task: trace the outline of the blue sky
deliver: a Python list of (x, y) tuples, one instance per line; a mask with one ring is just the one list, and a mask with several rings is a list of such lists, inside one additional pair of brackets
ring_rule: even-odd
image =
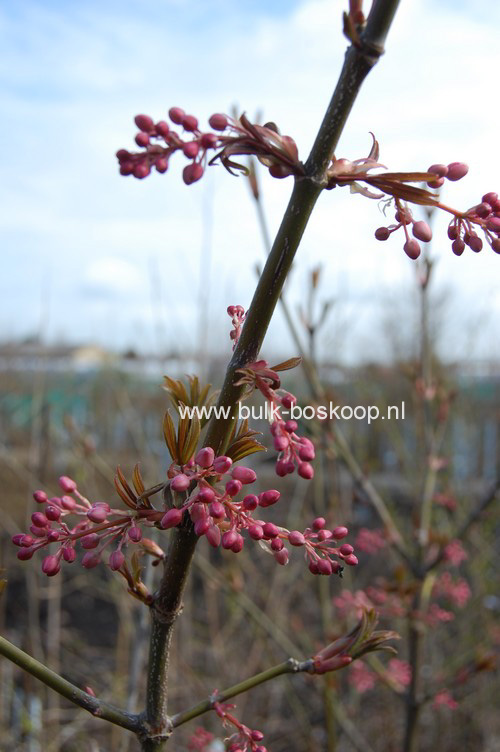
[[(0, 7), (0, 82), (2, 159), (0, 165), (0, 237), (2, 260), (0, 340), (39, 332), (46, 338), (154, 350), (161, 346), (196, 347), (201, 331), (208, 335), (208, 347), (229, 352), (225, 307), (233, 302), (248, 305), (252, 292), (255, 262), (262, 259), (260, 235), (245, 183), (216, 167), (197, 185), (185, 187), (180, 180), (181, 164), (141, 182), (118, 176), (113, 152), (133, 145), (133, 116), (142, 111), (160, 120), (174, 104), (206, 121), (213, 111), (228, 111), (233, 104), (252, 116), (259, 110), (297, 140), (300, 156), (305, 159), (340, 69), (346, 44), (341, 34), (341, 3), (334, 0), (251, 2), (156, 0), (113, 2), (8, 2)], [(405, 0), (389, 37), (386, 54), (366, 82), (337, 155), (357, 158), (367, 154), (372, 130), (381, 143), (381, 160), (391, 169), (425, 169), (431, 162), (467, 161), (471, 172), (463, 182), (447, 185), (444, 202), (463, 207), (472, 206), (486, 190), (500, 190), (496, 72), (499, 68), (500, 7), (493, 3), (478, 18), (472, 2), (455, 3)], [(322, 344), (329, 353), (338, 348), (348, 360), (382, 353), (385, 322), (392, 317), (402, 341), (413, 333), (411, 308), (414, 268), (401, 250), (399, 238), (382, 245), (373, 239), (373, 231), (383, 221), (377, 203), (339, 190), (323, 195), (306, 234), (288, 290), (294, 308), (304, 297), (307, 270), (321, 262), (324, 267), (324, 296), (339, 300)], [(441, 341), (449, 357), (487, 357), (497, 347), (495, 325), (499, 315), (498, 258), (488, 247), (480, 255), (469, 253), (457, 259), (450, 252), (443, 219), (436, 225), (436, 292), (450, 295)], [(290, 193), (290, 181), (273, 181), (261, 175), (270, 229), (275, 230)], [(269, 345), (288, 351), (287, 334), (278, 316), (269, 334)], [(200, 311), (199, 296), (209, 303)]]

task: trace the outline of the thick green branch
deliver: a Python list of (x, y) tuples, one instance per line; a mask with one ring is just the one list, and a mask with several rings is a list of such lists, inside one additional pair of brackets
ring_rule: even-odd
[(7, 658), (25, 671), (41, 681), (62, 696), (90, 713), (94, 716), (139, 734), (143, 727), (140, 716), (128, 713), (113, 706), (84, 691), (44, 665), (4, 638), (0, 636), (0, 654)]

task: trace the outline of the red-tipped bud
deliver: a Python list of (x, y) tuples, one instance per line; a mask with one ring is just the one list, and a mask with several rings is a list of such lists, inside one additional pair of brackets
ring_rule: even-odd
[(454, 254), (458, 256), (462, 255), (463, 252), (465, 248), (465, 242), (460, 238), (456, 238), (458, 239), (454, 240), (451, 247)]
[(87, 511), (87, 516), (91, 521), (96, 523), (100, 523), (105, 521), (109, 513), (109, 506), (102, 504), (94, 504), (91, 509)]
[(168, 159), (165, 157), (161, 157), (157, 159), (156, 158), (155, 167), (157, 171), (158, 172), (162, 174), (165, 173), (168, 169)]
[(340, 552), (343, 556), (347, 556), (353, 553), (354, 549), (352, 545), (346, 543), (346, 544), (341, 545), (339, 550)]
[(326, 522), (325, 518), (321, 517), (319, 517), (314, 519), (312, 524), (312, 528), (317, 531), (321, 530), (325, 527), (326, 523)]
[(285, 423), (284, 427), (287, 432), (288, 433), (292, 433), (297, 430), (298, 425), (296, 421), (294, 420), (287, 420)]
[(228, 471), (232, 465), (232, 460), (228, 457), (223, 455), (215, 458), (213, 465), (215, 472), (222, 475)]
[(238, 480), (231, 480), (226, 483), (225, 489), (227, 493), (232, 497), (236, 496), (240, 492), (242, 487), (242, 483)]
[(417, 241), (411, 239), (406, 241), (403, 247), (406, 254), (410, 259), (415, 260), (420, 256), (421, 250), (419, 245)]
[(50, 524), (47, 518), (44, 514), (40, 512), (36, 512), (31, 515), (31, 519), (34, 526), (41, 528), (47, 527)]
[(211, 525), (206, 532), (205, 535), (210, 545), (216, 548), (220, 546), (221, 540), (221, 533), (220, 528), (216, 525)]
[(193, 141), (191, 142), (185, 143), (182, 149), (183, 152), (186, 157), (194, 159), (198, 155), (199, 149), (199, 145), (197, 141)]
[(11, 539), (13, 544), (17, 546), (21, 547), (25, 545), (24, 543), (25, 539), (29, 537), (31, 541), (29, 545), (33, 542), (33, 539), (29, 536), (23, 533), (19, 533), (21, 534), (15, 534)]
[(251, 525), (250, 525), (248, 529), (248, 533), (251, 538), (255, 540), (261, 540), (264, 536), (264, 534), (262, 526), (256, 523)]
[(476, 234), (470, 234), (468, 241), (468, 245), (472, 251), (477, 253), (481, 251), (483, 246), (483, 243), (480, 237)]
[(183, 171), (183, 180), (187, 186), (200, 180), (204, 173), (203, 167), (198, 163), (193, 163), (186, 166)]
[(498, 217), (492, 217), (487, 221), (486, 225), (487, 229), (492, 232), (499, 233), (500, 233), (500, 218)]
[(278, 564), (285, 566), (288, 562), (289, 558), (289, 554), (287, 549), (286, 548), (282, 548), (281, 550), (274, 553), (274, 557)]
[(169, 109), (169, 116), (172, 122), (177, 125), (181, 125), (185, 114), (184, 110), (178, 107), (173, 107)]
[(17, 558), (20, 560), (24, 561), (29, 560), (33, 557), (34, 551), (32, 548), (28, 547), (22, 547), (17, 553)]
[(39, 503), (44, 503), (46, 502), (48, 498), (46, 493), (42, 490), (38, 490), (33, 493), (33, 497), (36, 502)]
[(128, 537), (131, 542), (136, 543), (140, 542), (142, 538), (142, 530), (137, 526), (133, 526), (129, 528), (128, 533)]
[(314, 475), (314, 470), (312, 466), (307, 462), (301, 462), (298, 466), (298, 472), (299, 476), (307, 480), (311, 480)]
[(196, 496), (196, 500), (202, 503), (211, 503), (215, 498), (215, 492), (211, 487), (207, 486), (203, 486), (199, 491)]
[(331, 562), (327, 559), (321, 559), (317, 560), (317, 565), (318, 573), (322, 575), (328, 576), (332, 574), (332, 566)]
[(170, 128), (167, 122), (165, 121), (158, 121), (160, 122), (156, 123), (155, 129), (157, 134), (162, 137), (167, 138), (170, 132)]
[(334, 671), (342, 668), (350, 664), (353, 660), (351, 656), (343, 655), (338, 655), (324, 661), (319, 662), (317, 665), (315, 663), (315, 673), (319, 674), (323, 674), (327, 672)]
[(223, 548), (227, 550), (230, 550), (237, 540), (238, 536), (235, 530), (229, 530), (222, 535), (221, 543)]
[(58, 507), (52, 506), (47, 506), (45, 510), (45, 514), (48, 520), (53, 521), (57, 521), (60, 519), (61, 515), (61, 511)]
[(334, 528), (332, 532), (332, 537), (336, 540), (340, 540), (344, 538), (348, 535), (348, 528), (344, 526), (339, 526), (335, 528)]
[(90, 533), (81, 539), (81, 544), (84, 549), (92, 549), (96, 548), (99, 542), (99, 538), (98, 534), (94, 533)]
[(426, 222), (422, 221), (418, 221), (413, 223), (412, 232), (415, 238), (424, 242), (429, 242), (432, 238), (432, 231), (430, 227)]
[(171, 489), (175, 491), (180, 492), (186, 491), (189, 487), (191, 482), (188, 476), (181, 474), (177, 475), (171, 480), (170, 485)]
[(119, 550), (115, 550), (110, 554), (109, 561), (109, 565), (112, 571), (116, 571), (120, 569), (123, 564), (125, 560), (124, 554)]
[(253, 483), (256, 479), (256, 475), (255, 471), (249, 468), (241, 466), (237, 466), (232, 469), (231, 475), (233, 479), (240, 481), (244, 485)]
[(380, 241), (385, 241), (389, 238), (391, 233), (387, 227), (381, 227), (377, 228), (374, 234), (375, 234), (375, 238)]
[(498, 199), (498, 194), (495, 192), (489, 192), (485, 194), (484, 194), (482, 198), (482, 201), (490, 205), (490, 206), (496, 203)]
[(300, 447), (298, 454), (300, 459), (307, 462), (313, 460), (315, 457), (315, 449), (312, 443)]
[(281, 398), (281, 402), (282, 406), (286, 409), (290, 409), (294, 406), (295, 406), (297, 402), (297, 398), (293, 395), (288, 393)]
[(183, 510), (176, 508), (172, 508), (163, 516), (160, 523), (160, 527), (164, 529), (175, 527), (181, 523), (183, 515)]
[(211, 525), (210, 521), (208, 517), (206, 517), (197, 519), (194, 525), (194, 531), (196, 535), (200, 537), (206, 534), (209, 529)]
[(100, 562), (100, 554), (88, 551), (84, 556), (82, 560), (82, 566), (88, 569), (96, 567)]
[(296, 530), (290, 532), (288, 538), (290, 544), (294, 546), (302, 546), (305, 544), (306, 540), (302, 532)]
[(214, 148), (217, 144), (217, 140), (218, 140), (216, 135), (211, 133), (203, 133), (200, 139), (201, 146), (205, 149)]
[(358, 563), (358, 558), (352, 553), (350, 554), (344, 558), (344, 561), (347, 565), (352, 566), (356, 566), (359, 562)]
[(210, 504), (209, 509), (210, 515), (217, 520), (221, 520), (225, 518), (226, 514), (224, 505), (219, 501), (214, 501)]
[(77, 502), (71, 497), (65, 494), (60, 500), (55, 497), (49, 499), (49, 502), (55, 502), (59, 501), (62, 508), (67, 511), (72, 511), (77, 507)]
[(192, 115), (185, 115), (182, 119), (182, 126), (186, 131), (191, 132), (198, 130), (198, 121), (196, 117)]
[(214, 113), (209, 119), (209, 126), (215, 130), (222, 131), (227, 127), (228, 123), (228, 119), (226, 115), (218, 113)]
[(427, 172), (431, 173), (435, 175), (440, 178), (446, 177), (448, 172), (448, 167), (443, 164), (433, 164), (428, 168)]
[(270, 545), (271, 549), (275, 552), (281, 551), (284, 547), (284, 543), (282, 539), (276, 537), (271, 540)]
[(278, 527), (272, 523), (267, 522), (263, 526), (263, 530), (265, 538), (270, 539), (278, 536), (280, 531)]
[(457, 181), (464, 177), (468, 172), (468, 166), (464, 163), (457, 162), (453, 162), (448, 165), (448, 171), (446, 175), (446, 178), (451, 181)]
[(43, 560), (42, 565), (42, 572), (48, 576), (53, 576), (57, 574), (60, 570), (60, 565), (59, 558), (54, 555), (49, 555)]
[(66, 495), (73, 492), (76, 490), (77, 486), (76, 482), (67, 476), (61, 476), (58, 481), (61, 488)]
[(289, 446), (290, 440), (287, 436), (275, 436), (273, 440), (273, 445), (275, 450), (279, 452), (283, 451)]
[(134, 119), (135, 123), (141, 132), (147, 133), (154, 132), (155, 128), (154, 122), (153, 122), (152, 118), (148, 116), (143, 114), (138, 114)]
[(279, 500), (281, 495), (279, 491), (272, 489), (261, 493), (258, 498), (259, 505), (264, 508), (270, 506), (274, 504)]
[(148, 134), (143, 132), (139, 132), (135, 137), (135, 140), (136, 144), (140, 147), (146, 147), (150, 144), (150, 139)]
[(75, 549), (71, 546), (64, 546), (62, 550), (62, 555), (65, 562), (70, 563), (74, 562), (74, 561), (76, 557), (76, 553)]
[(259, 503), (259, 498), (254, 495), (246, 495), (243, 500), (243, 508), (247, 511), (252, 511), (256, 509)]
[(151, 169), (149, 163), (145, 161), (135, 164), (133, 171), (133, 175), (138, 179), (143, 179), (150, 175)]
[(492, 250), (496, 253), (500, 253), (500, 238), (494, 238), (491, 244)]
[(243, 537), (239, 534), (236, 535), (236, 539), (235, 541), (231, 547), (231, 551), (234, 553), (240, 553), (244, 546), (244, 541)]

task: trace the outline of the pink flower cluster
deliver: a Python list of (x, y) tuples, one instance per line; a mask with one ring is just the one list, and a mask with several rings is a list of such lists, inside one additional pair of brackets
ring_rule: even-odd
[(279, 454), (276, 466), (276, 474), (281, 477), (291, 474), (297, 469), (298, 474), (304, 479), (309, 480), (314, 476), (314, 470), (310, 462), (315, 458), (315, 450), (313, 442), (306, 437), (301, 437), (296, 433), (298, 425), (294, 419), (286, 420), (282, 417), (281, 409), (290, 410), (297, 402), (297, 398), (290, 393), (282, 390), (278, 391), (281, 384), (278, 373), (270, 367), (267, 361), (261, 360), (248, 364), (245, 368), (238, 371), (242, 376), (236, 384), (246, 384), (259, 390), (267, 401), (269, 408), (270, 430), (273, 437), (273, 446)]
[(280, 492), (273, 489), (262, 492), (258, 495), (246, 493), (241, 500), (236, 500), (245, 486), (252, 485), (256, 479), (256, 474), (252, 469), (239, 465), (234, 467), (230, 458), (225, 456), (215, 457), (212, 448), (204, 448), (199, 451), (194, 459), (182, 467), (174, 465), (169, 469), (170, 487), (175, 492), (185, 494), (182, 504), (167, 511), (159, 523), (162, 528), (172, 528), (182, 523), (185, 513), (188, 513), (198, 537), (204, 535), (212, 547), (220, 547), (238, 553), (243, 549), (244, 543), (242, 532), (246, 532), (251, 539), (256, 541), (282, 565), (288, 564), (289, 554), (286, 543), (293, 547), (303, 547), (310, 571), (314, 574), (341, 574), (342, 567), (338, 560), (354, 567), (358, 562), (352, 546), (346, 543), (337, 547), (336, 542), (347, 536), (349, 530), (342, 525), (328, 530), (324, 518), (317, 518), (305, 531), (289, 530), (258, 518), (254, 513), (275, 504), (280, 498)]
[(355, 547), (364, 553), (371, 554), (375, 554), (387, 547), (388, 543), (384, 530), (380, 529), (371, 530), (367, 528), (361, 528), (358, 533), (355, 540)]
[(232, 322), (233, 328), (230, 333), (230, 337), (233, 342), (233, 350), (234, 350), (239, 340), (241, 334), (241, 330), (246, 317), (246, 314), (243, 307), (239, 305), (232, 305), (227, 308), (227, 314), (232, 318)]
[(474, 225), (478, 226), (483, 232), (487, 242), (496, 253), (500, 253), (500, 202), (497, 192), (489, 192), (484, 194), (480, 203), (470, 209), (462, 215), (455, 216), (448, 226), (448, 236), (452, 243), (452, 251), (459, 257), (464, 251), (466, 246), (476, 253), (482, 250), (483, 242), (475, 231)]
[(227, 752), (267, 752), (267, 748), (261, 743), (265, 735), (260, 730), (253, 730), (242, 723), (233, 715), (229, 711), (235, 708), (235, 705), (214, 702), (213, 708), (221, 720), (225, 728), (233, 727), (235, 730), (230, 737), (225, 740)]
[(450, 565), (455, 567), (459, 566), (461, 562), (467, 559), (468, 555), (460, 541), (456, 539), (451, 541), (445, 546), (443, 554), (444, 561)]
[[(71, 564), (76, 558), (76, 545), (78, 541), (85, 552), (82, 561), (82, 566), (89, 569), (97, 565), (106, 551), (110, 551), (108, 561), (109, 567), (113, 570), (120, 570), (125, 562), (124, 548), (129, 544), (139, 544), (142, 540), (142, 531), (139, 525), (145, 523), (151, 526), (161, 518), (162, 514), (152, 510), (139, 510), (134, 514), (122, 509), (113, 509), (105, 502), (92, 503), (79, 492), (75, 481), (63, 475), (58, 481), (64, 495), (49, 498), (44, 491), (38, 490), (33, 493), (35, 501), (43, 507), (43, 511), (32, 513), (29, 534), (21, 533), (13, 536), (13, 543), (19, 547), (18, 556), (19, 560), (29, 560), (39, 550), (53, 543), (57, 546), (56, 552), (45, 557), (42, 563), (42, 571), (49, 576), (54, 576), (59, 572), (62, 560)], [(76, 523), (67, 521), (72, 515), (80, 519)]]
[[(429, 225), (424, 221), (416, 221), (413, 217), (412, 213), (408, 206), (404, 206), (398, 199), (394, 199), (396, 206), (395, 219), (396, 223), (387, 227), (383, 226), (379, 227), (375, 232), (375, 238), (380, 241), (384, 241), (388, 239), (391, 234), (402, 228), (406, 239), (403, 248), (408, 257), (414, 260), (420, 256), (421, 248), (418, 241), (425, 242), (429, 242), (432, 238), (432, 231)], [(412, 230), (413, 238), (410, 238), (408, 231), (409, 226)]]
[(266, 166), (274, 177), (281, 178), (294, 174), (303, 174), (303, 166), (298, 160), (297, 146), (291, 137), (280, 135), (273, 122), (262, 126), (250, 123), (244, 114), (238, 120), (219, 113), (212, 114), (208, 121), (212, 131), (207, 132), (200, 129), (198, 119), (178, 107), (171, 107), (168, 114), (170, 121), (183, 130), (182, 136), (164, 120), (155, 123), (150, 116), (142, 114), (135, 116), (135, 123), (139, 130), (135, 138), (136, 143), (143, 151), (135, 153), (122, 148), (116, 153), (122, 175), (131, 175), (142, 180), (150, 174), (153, 167), (162, 174), (167, 171), (172, 154), (179, 151), (190, 161), (183, 171), (183, 180), (188, 185), (198, 181), (203, 175), (208, 161), (208, 153), (216, 152), (208, 163), (213, 164), (218, 160), (231, 172), (235, 169), (247, 172), (247, 168), (233, 161), (232, 156), (254, 154)]
[(434, 584), (433, 593), (433, 597), (440, 597), (446, 599), (459, 608), (463, 608), (467, 603), (471, 595), (471, 591), (469, 586), (465, 579), (461, 578), (454, 580), (449, 572), (443, 572)]
[(435, 696), (433, 702), (433, 706), (436, 710), (441, 707), (447, 707), (452, 710), (458, 709), (458, 703), (447, 689), (441, 689)]
[(368, 667), (364, 662), (360, 661), (355, 662), (348, 674), (348, 682), (361, 694), (373, 689), (379, 680), (385, 680), (394, 686), (397, 691), (402, 692), (404, 688), (410, 684), (412, 672), (411, 667), (406, 661), (402, 661), (396, 658), (392, 658), (389, 662), (387, 667), (382, 675), (380, 675)]

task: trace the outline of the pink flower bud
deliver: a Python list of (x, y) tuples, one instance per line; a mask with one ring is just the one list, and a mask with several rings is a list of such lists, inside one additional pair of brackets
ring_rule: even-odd
[(162, 174), (166, 172), (168, 168), (168, 159), (165, 157), (161, 157), (156, 160), (155, 165), (157, 172), (161, 173)]
[(288, 562), (289, 558), (289, 554), (287, 549), (286, 548), (282, 548), (281, 550), (274, 553), (274, 557), (278, 564), (285, 566)]
[(221, 474), (221, 475), (227, 472), (233, 464), (231, 458), (223, 455), (215, 458), (213, 463), (213, 467), (216, 473)]
[(262, 526), (256, 523), (249, 526), (248, 531), (249, 536), (254, 540), (261, 540), (264, 536), (264, 534)]
[(45, 538), (47, 533), (47, 528), (45, 527), (40, 527), (33, 525), (31, 525), (29, 529), (33, 536), (37, 538)]
[(82, 566), (88, 569), (93, 568), (100, 563), (100, 554), (93, 552), (88, 551), (84, 556), (82, 560)]
[(67, 476), (61, 476), (58, 481), (61, 488), (66, 495), (73, 492), (76, 490), (77, 486), (76, 482)]
[(289, 393), (286, 393), (281, 399), (281, 403), (285, 409), (291, 409), (297, 402), (297, 398), (293, 395)]
[(477, 253), (481, 251), (483, 246), (483, 243), (480, 237), (476, 234), (470, 234), (468, 241), (468, 245), (472, 251)]
[(49, 555), (43, 560), (42, 565), (42, 572), (48, 576), (53, 576), (57, 574), (60, 570), (60, 565), (59, 558), (54, 555)]
[(278, 536), (280, 531), (278, 527), (272, 523), (264, 523), (263, 528), (264, 536), (268, 539), (270, 539)]
[(271, 549), (275, 552), (281, 551), (284, 547), (284, 543), (282, 539), (276, 537), (271, 540), (270, 545)]
[(287, 433), (292, 433), (297, 430), (298, 425), (296, 421), (294, 420), (287, 420), (285, 423), (284, 428)]
[(377, 228), (374, 234), (375, 234), (375, 238), (380, 241), (385, 241), (389, 238), (391, 233), (387, 227), (381, 227)]
[(133, 171), (133, 175), (138, 179), (143, 179), (150, 175), (151, 169), (149, 163), (145, 161), (135, 164)]
[(463, 240), (460, 238), (456, 238), (458, 239), (454, 240), (451, 247), (454, 254), (458, 256), (462, 255), (463, 252), (465, 248), (465, 244)]
[(171, 489), (175, 491), (180, 492), (186, 491), (189, 487), (191, 482), (188, 476), (182, 474), (177, 475), (171, 480), (170, 485)]
[[(60, 500), (60, 505), (64, 510), (68, 511), (72, 511), (77, 507), (77, 502), (71, 497), (65, 494)], [(56, 496), (48, 500), (53, 503), (59, 501)]]
[(92, 549), (96, 548), (99, 542), (99, 535), (95, 533), (91, 533), (81, 538), (81, 544), (84, 549)]
[(157, 134), (165, 139), (166, 138), (167, 138), (170, 132), (170, 128), (166, 121), (161, 121), (157, 122), (155, 126), (155, 130)]
[(142, 147), (146, 147), (150, 144), (150, 139), (148, 134), (143, 132), (139, 132), (135, 137), (135, 141), (138, 146)]
[(152, 118), (148, 116), (143, 114), (138, 114), (134, 119), (134, 121), (139, 130), (145, 133), (152, 132), (155, 130), (154, 122), (153, 122)]
[(422, 221), (418, 221), (413, 223), (412, 232), (415, 238), (424, 242), (429, 242), (432, 238), (432, 231), (430, 227), (426, 222)]
[(352, 553), (350, 554), (344, 558), (344, 562), (348, 565), (351, 566), (355, 566), (359, 563), (357, 557), (353, 554)]
[(198, 122), (197, 118), (191, 115), (185, 115), (182, 119), (182, 125), (185, 130), (189, 132), (192, 132), (198, 129)]
[(129, 528), (128, 533), (128, 537), (131, 542), (136, 543), (140, 542), (142, 538), (142, 530), (137, 526), (133, 526)]
[(64, 546), (62, 550), (62, 555), (64, 559), (67, 563), (71, 563), (75, 561), (76, 555), (75, 549), (71, 546)]
[(209, 511), (211, 516), (215, 519), (220, 520), (224, 519), (226, 515), (224, 505), (220, 501), (216, 500), (211, 503), (209, 507)]
[(221, 543), (223, 548), (227, 550), (230, 550), (237, 540), (237, 534), (235, 530), (229, 530), (222, 535)]
[(327, 559), (320, 558), (322, 559), (317, 560), (317, 565), (318, 573), (322, 575), (328, 576), (332, 574), (332, 566), (331, 562)]
[(54, 542), (60, 539), (60, 535), (59, 531), (55, 530), (49, 530), (48, 534), (47, 535), (47, 540), (50, 542)]
[(310, 445), (305, 445), (300, 448), (298, 453), (301, 460), (307, 462), (315, 458), (315, 451), (314, 446)]
[(269, 490), (261, 493), (258, 498), (259, 505), (264, 508), (268, 507), (274, 504), (279, 500), (281, 495), (279, 491), (275, 490)]
[(482, 198), (482, 201), (490, 205), (491, 206), (497, 202), (498, 198), (498, 194), (495, 192), (489, 192), (485, 194), (484, 194)]
[(498, 217), (492, 217), (487, 221), (486, 225), (487, 229), (491, 231), (492, 232), (499, 233), (500, 231), (500, 218)]
[(340, 540), (344, 538), (348, 535), (348, 528), (344, 526), (339, 526), (335, 528), (334, 528), (332, 532), (332, 537), (336, 540)]
[(195, 162), (186, 166), (183, 171), (183, 180), (187, 186), (200, 180), (204, 173), (204, 170), (201, 164)]
[(240, 492), (242, 487), (242, 483), (238, 480), (231, 480), (226, 483), (225, 489), (227, 493), (232, 497), (234, 497)]
[(289, 445), (290, 441), (287, 436), (275, 436), (273, 440), (273, 445), (275, 450), (279, 452), (284, 451)]
[(31, 541), (29, 545), (33, 542), (33, 539), (29, 536), (23, 533), (22, 533), (14, 535), (11, 539), (13, 544), (17, 546), (21, 547), (25, 545), (25, 542), (24, 542), (26, 538), (30, 538), (30, 542)]
[(344, 556), (348, 556), (348, 555), (353, 553), (354, 549), (351, 545), (346, 543), (346, 544), (341, 545), (339, 550), (342, 555)]
[(426, 171), (435, 175), (440, 178), (446, 177), (448, 172), (448, 167), (443, 164), (432, 164)]
[(464, 177), (468, 172), (468, 166), (464, 163), (457, 162), (453, 162), (448, 165), (448, 171), (446, 175), (446, 178), (451, 181), (457, 181)]
[(218, 140), (216, 135), (211, 133), (205, 133), (201, 135), (200, 143), (202, 148), (206, 149), (213, 148), (217, 145), (217, 140)]
[(198, 155), (199, 149), (199, 145), (197, 141), (193, 141), (191, 142), (185, 143), (182, 149), (183, 152), (186, 157), (193, 159)]
[(194, 530), (195, 534), (199, 537), (206, 534), (210, 527), (210, 522), (208, 517), (204, 517), (206, 518), (201, 518), (197, 519), (194, 525)]
[(34, 500), (38, 503), (45, 503), (48, 499), (47, 495), (44, 491), (40, 490), (36, 490), (33, 494), (33, 496)]
[(500, 238), (496, 238), (492, 240), (491, 246), (493, 251), (498, 254), (499, 252), (500, 254)]
[(420, 247), (417, 241), (412, 239), (405, 242), (403, 248), (405, 252), (410, 259), (415, 260), (419, 257), (421, 252)]
[(318, 531), (323, 529), (324, 528), (326, 524), (326, 520), (322, 517), (318, 517), (313, 520), (312, 527), (313, 529)]
[(40, 512), (36, 512), (31, 515), (32, 524), (40, 528), (49, 527), (49, 522), (47, 518), (44, 514)]
[(209, 119), (209, 126), (215, 130), (222, 131), (227, 127), (228, 123), (228, 119), (225, 114), (215, 113)]
[(169, 116), (172, 122), (180, 126), (185, 115), (184, 110), (178, 107), (173, 107), (169, 109)]
[(58, 507), (52, 506), (47, 506), (45, 509), (45, 514), (48, 520), (53, 521), (57, 521), (60, 519), (61, 515), (61, 511)]
[(333, 537), (332, 531), (331, 531), (327, 529), (323, 529), (318, 532), (318, 541), (322, 542), (326, 540), (328, 540)]
[(490, 215), (491, 211), (491, 207), (488, 203), (482, 202), (475, 207), (474, 213), (479, 217), (483, 219), (484, 219)]
[(306, 540), (304, 536), (300, 531), (294, 530), (289, 533), (288, 539), (290, 544), (294, 546), (302, 546), (305, 544)]
[(210, 447), (206, 447), (199, 450), (195, 457), (195, 463), (201, 467), (206, 469), (212, 466), (214, 462), (214, 450)]
[(172, 508), (163, 516), (160, 523), (160, 527), (163, 529), (167, 529), (178, 526), (181, 523), (183, 515), (183, 510), (176, 508)]
[(244, 541), (243, 537), (239, 534), (236, 534), (237, 536), (235, 541), (231, 547), (231, 551), (234, 553), (240, 553), (244, 546)]
[(246, 495), (243, 500), (243, 508), (247, 511), (252, 511), (256, 509), (259, 503), (258, 497), (254, 495)]
[(314, 475), (314, 470), (312, 466), (307, 462), (301, 462), (298, 466), (298, 472), (299, 476), (305, 479), (310, 480)]
[(109, 507), (106, 505), (98, 504), (94, 504), (91, 509), (87, 511), (87, 515), (88, 519), (95, 523), (100, 523), (105, 521), (108, 515), (109, 511)]
[(28, 547), (22, 547), (17, 553), (17, 558), (20, 560), (25, 561), (29, 560), (33, 557), (34, 551), (32, 548)]
[(264, 737), (264, 735), (261, 731), (257, 730), (253, 730), (250, 735), (251, 739), (256, 742), (262, 741)]
[(241, 466), (233, 467), (231, 475), (233, 479), (239, 481), (243, 484), (249, 484), (254, 483), (257, 477), (255, 472), (251, 469), (246, 467)]
[(109, 559), (109, 565), (111, 570), (115, 571), (119, 570), (125, 561), (125, 557), (121, 550), (115, 550), (110, 554)]
[(324, 661), (320, 661), (317, 665), (315, 663), (315, 673), (319, 674), (323, 674), (327, 672), (337, 670), (345, 667), (350, 664), (353, 660), (351, 656), (343, 655), (338, 655)]
[(216, 525), (211, 525), (206, 532), (205, 535), (210, 545), (215, 548), (219, 547), (221, 540), (221, 533), (220, 528)]

